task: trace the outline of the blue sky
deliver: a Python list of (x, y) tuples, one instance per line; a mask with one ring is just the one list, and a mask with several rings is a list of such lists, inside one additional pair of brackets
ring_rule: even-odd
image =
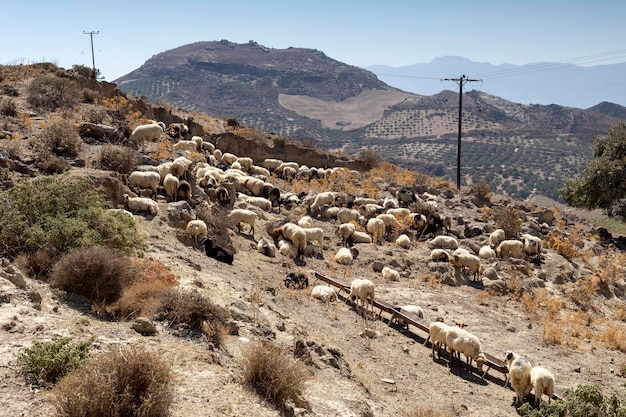
[(374, 1), (367, 0), (267, 1), (257, 0), (181, 1), (43, 1), (13, 0), (2, 5), (0, 64), (25, 64), (48, 61), (69, 69), (73, 64), (92, 65), (90, 37), (82, 32), (99, 31), (94, 37), (95, 64), (107, 81), (112, 81), (134, 70), (155, 54), (193, 42), (226, 39), (240, 44), (252, 40), (271, 48), (301, 47), (318, 49), (333, 59), (359, 67), (380, 64), (394, 67), (429, 62), (438, 56), (457, 55), (479, 62), (521, 64), (539, 62), (560, 62), (586, 57), (572, 62), (578, 65), (600, 65), (626, 61), (626, 1), (541, 0), (429, 1), (418, 0)]

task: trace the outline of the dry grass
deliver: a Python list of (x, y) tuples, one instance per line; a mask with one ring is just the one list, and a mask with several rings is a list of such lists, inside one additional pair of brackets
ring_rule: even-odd
[(457, 414), (452, 412), (441, 408), (437, 408), (429, 406), (419, 406), (410, 410), (406, 410), (401, 413), (401, 417), (453, 417), (459, 414)]

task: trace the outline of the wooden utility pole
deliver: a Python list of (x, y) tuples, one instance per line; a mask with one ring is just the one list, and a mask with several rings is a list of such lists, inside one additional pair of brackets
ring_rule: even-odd
[(87, 32), (83, 31), (84, 34), (86, 34), (90, 35), (91, 44), (92, 60), (92, 70), (93, 70), (92, 74), (92, 78), (96, 79), (96, 73), (95, 60), (93, 42), (93, 35), (98, 34), (99, 34), (99, 31), (95, 31)]
[(441, 81), (453, 81), (458, 83), (459, 87), (459, 106), (458, 129), (457, 158), (457, 176), (456, 174), (457, 189), (460, 189), (461, 179), (461, 147), (462, 125), (462, 107), (463, 85), (468, 82), (478, 82), (483, 80), (477, 79), (470, 79), (463, 75), (459, 78), (445, 78)]

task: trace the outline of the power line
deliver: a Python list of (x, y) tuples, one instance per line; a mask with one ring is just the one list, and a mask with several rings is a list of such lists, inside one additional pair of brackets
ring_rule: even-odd
[(83, 34), (87, 34), (90, 35), (91, 44), (92, 60), (92, 66), (93, 70), (92, 74), (92, 78), (96, 79), (96, 73), (95, 60), (93, 42), (93, 35), (95, 34), (99, 34), (99, 31), (95, 31), (87, 32), (83, 31)]
[(464, 75), (459, 78), (444, 78), (440, 81), (453, 81), (458, 83), (459, 87), (459, 106), (458, 129), (457, 154), (457, 173), (456, 177), (457, 183), (457, 189), (460, 190), (461, 178), (461, 147), (462, 125), (462, 107), (463, 85), (468, 82), (480, 82), (483, 80), (477, 79), (470, 79)]

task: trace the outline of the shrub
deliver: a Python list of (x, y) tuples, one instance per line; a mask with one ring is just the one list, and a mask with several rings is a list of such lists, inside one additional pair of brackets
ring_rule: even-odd
[(356, 158), (361, 161), (364, 165), (366, 170), (368, 170), (376, 167), (380, 164), (382, 160), (382, 156), (379, 151), (377, 151), (371, 148), (367, 148), (359, 152)]
[(85, 360), (90, 346), (92, 342), (88, 341), (73, 343), (71, 338), (54, 337), (51, 342), (43, 342), (35, 341), (31, 347), (22, 349), (17, 357), (17, 363), (29, 382), (39, 385), (48, 384), (53, 384), (72, 370), (79, 368)]
[(52, 268), (51, 283), (53, 287), (84, 296), (96, 304), (109, 304), (115, 301), (121, 296), (123, 289), (131, 283), (135, 277), (135, 273), (128, 260), (114, 251), (103, 247), (91, 247), (87, 248), (81, 248), (63, 256)]
[(158, 319), (169, 321), (169, 327), (174, 329), (182, 333), (194, 334), (203, 333), (208, 337), (209, 342), (213, 343), (216, 347), (221, 346), (223, 336), (227, 327), (228, 313), (225, 309), (214, 304), (208, 299), (196, 292), (183, 292), (176, 290), (170, 290), (163, 299), (159, 309)]
[(80, 92), (80, 97), (82, 97), (82, 101), (85, 103), (93, 103), (99, 98), (99, 94), (97, 91), (87, 88), (83, 88)]
[(504, 230), (506, 238), (509, 239), (513, 238), (521, 229), (521, 219), (518, 210), (513, 207), (502, 207), (495, 209), (494, 216), (496, 227)]
[(478, 199), (485, 200), (489, 200), (492, 194), (491, 188), (488, 183), (484, 182), (478, 182), (480, 183), (475, 183), (470, 186), (470, 194), (475, 195)]
[(38, 137), (39, 142), (34, 145), (36, 149), (42, 157), (50, 154), (73, 157), (77, 156), (82, 146), (82, 141), (74, 125), (71, 121), (64, 119), (58, 119), (45, 127)]
[(302, 363), (296, 361), (279, 347), (263, 340), (250, 345), (244, 353), (242, 360), (242, 366), (244, 374), (244, 382), (257, 391), (258, 394), (278, 407), (283, 408), (288, 400), (298, 401), (305, 383), (308, 378), (308, 372)]
[(0, 192), (0, 253), (13, 257), (23, 253), (31, 255), (42, 249), (54, 256), (59, 256), (79, 247), (105, 246), (130, 253), (143, 248), (141, 237), (138, 232), (134, 220), (128, 216), (116, 216), (106, 212), (107, 204), (104, 196), (95, 189), (92, 182), (88, 179), (68, 176), (53, 176), (22, 180), (9, 190)]
[(240, 126), (240, 125), (239, 121), (235, 118), (227, 118), (226, 121), (227, 126), (229, 127), (236, 128)]
[(10, 98), (3, 98), (1, 102), (0, 103), (0, 115), (6, 116), (9, 117), (16, 117), (18, 113), (17, 109), (17, 105), (14, 99)]
[(65, 108), (70, 107), (77, 103), (79, 94), (78, 87), (75, 82), (65, 78), (61, 78), (50, 75), (44, 75), (31, 81), (27, 89), (27, 103), (37, 111), (53, 111), (58, 108)]
[(110, 121), (110, 117), (104, 108), (99, 106), (91, 106), (83, 109), (83, 119), (89, 123), (102, 124), (106, 121)]
[(99, 162), (102, 169), (116, 171), (122, 173), (130, 173), (137, 164), (139, 160), (139, 156), (135, 150), (119, 145), (103, 145), (100, 152)]
[(124, 348), (102, 355), (91, 361), (79, 372), (73, 372), (59, 382), (55, 388), (52, 401), (57, 417), (89, 416), (94, 417), (165, 417), (170, 415), (170, 409), (174, 396), (173, 376), (170, 365), (156, 355), (137, 348)]
[[(2, 94), (12, 97), (17, 97), (20, 95), (19, 90), (15, 87), (11, 85), (6, 84), (2, 86)], [(1, 78), (0, 81), (2, 81)]]
[(70, 170), (71, 169), (71, 165), (64, 157), (45, 154), (45, 156), (41, 155), (44, 159), (37, 164), (37, 166), (41, 171), (42, 173), (50, 175), (57, 174), (61, 174)]
[(555, 401), (550, 404), (542, 403), (540, 409), (535, 409), (528, 403), (523, 404), (518, 410), (519, 416), (528, 417), (543, 417), (556, 416), (579, 417), (597, 416), (608, 417), (622, 417), (626, 415), (626, 402), (613, 394), (609, 397), (603, 395), (599, 387), (594, 385), (581, 385), (573, 389), (566, 390), (562, 401)]
[(458, 415), (454, 413), (441, 408), (428, 407), (422, 406), (417, 406), (416, 408), (402, 412), (401, 417), (452, 417)]

